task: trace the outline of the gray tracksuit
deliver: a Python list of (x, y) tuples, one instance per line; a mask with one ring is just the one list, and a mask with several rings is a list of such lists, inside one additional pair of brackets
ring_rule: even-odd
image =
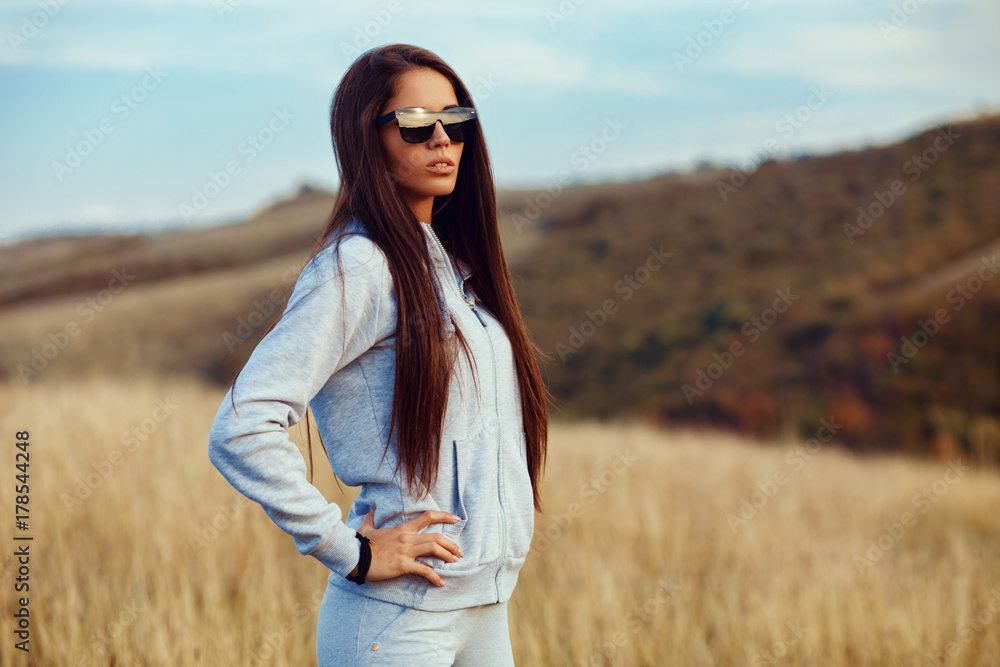
[[(454, 332), (447, 313), (453, 314), (474, 355), (476, 383), (467, 356), (460, 350), (449, 389), (436, 486), (422, 502), (407, 493), (403, 467), (396, 473), (396, 436), (382, 461), (391, 411), (395, 370), (396, 298), (387, 261), (359, 224), (351, 225), (355, 233), (321, 251), (303, 268), (280, 322), (260, 341), (235, 383), (236, 414), (231, 407), (232, 388), (223, 400), (209, 434), (208, 454), (212, 462), (236, 489), (258, 503), (281, 529), (292, 535), (299, 552), (313, 556), (331, 570), (329, 582), (355, 593), (427, 611), (440, 611), (505, 601), (511, 596), (532, 537), (534, 521), (532, 491), (527, 469), (521, 405), (510, 343), (500, 323), (479, 304), (465, 280), (471, 273), (448, 255), (430, 225), (421, 223), (435, 271), (435, 289), (449, 335)], [(397, 525), (428, 509), (449, 511), (462, 519), (457, 524), (433, 523), (419, 532), (441, 532), (459, 545), (465, 555), (453, 564), (431, 555), (417, 558), (439, 572), (446, 586), (438, 588), (423, 576), (412, 574), (358, 585), (345, 579), (359, 561), (360, 545), (354, 533), (373, 506), (375, 528)], [(307, 481), (305, 461), (285, 431), (304, 417), (307, 405), (311, 406), (334, 472), (345, 484), (362, 487), (345, 520), (341, 509)], [(344, 270), (338, 271), (337, 253)]]

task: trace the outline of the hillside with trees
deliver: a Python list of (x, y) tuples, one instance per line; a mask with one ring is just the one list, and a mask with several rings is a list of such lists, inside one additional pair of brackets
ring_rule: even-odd
[[(813, 438), (823, 419), (834, 422), (838, 441), (863, 449), (951, 452), (958, 448), (994, 461), (1000, 441), (1000, 278), (1000, 156), (1000, 119), (993, 117), (929, 130), (893, 146), (764, 163), (753, 174), (705, 169), (701, 179), (666, 176), (635, 183), (589, 187), (568, 205), (535, 212), (528, 202), (511, 213), (519, 225), (539, 228), (545, 240), (514, 261), (522, 308), (539, 345), (552, 356), (547, 379), (564, 412), (573, 415), (643, 414), (671, 424), (711, 424), (766, 438), (783, 432)], [(672, 255), (654, 270), (653, 249)]]

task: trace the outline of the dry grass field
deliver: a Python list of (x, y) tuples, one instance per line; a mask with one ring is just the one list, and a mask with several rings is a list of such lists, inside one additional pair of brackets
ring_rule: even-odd
[[(827, 444), (804, 451), (792, 443), (763, 446), (720, 435), (657, 431), (646, 425), (553, 424), (545, 491), (546, 513), (537, 516), (535, 540), (510, 607), (511, 632), (517, 665), (997, 665), (1000, 657), (1000, 476), (942, 462), (857, 458)], [(318, 562), (302, 556), (256, 505), (244, 504), (206, 457), (207, 433), (222, 396), (220, 389), (181, 379), (94, 380), (0, 385), (3, 465), (0, 504), (6, 509), (0, 623), (2, 665), (315, 665), (313, 632), (326, 572)], [(14, 649), (14, 474), (15, 432), (30, 429), (30, 529), (30, 577), (31, 656)], [(319, 457), (315, 482), (332, 501), (348, 505), (354, 490), (339, 487)], [(291, 433), (304, 446), (305, 435), (299, 425)]]

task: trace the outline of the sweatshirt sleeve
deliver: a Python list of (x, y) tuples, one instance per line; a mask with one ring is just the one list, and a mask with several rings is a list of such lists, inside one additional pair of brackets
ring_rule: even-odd
[(303, 418), (309, 403), (335, 373), (365, 352), (377, 339), (380, 307), (388, 271), (378, 249), (370, 241), (348, 237), (338, 246), (344, 270), (341, 274), (334, 249), (327, 248), (307, 263), (300, 274), (281, 319), (259, 343), (220, 406), (209, 435), (208, 452), (211, 462), (239, 492), (258, 503), (281, 529), (292, 536), (299, 552), (316, 558), (335, 573), (345, 576), (359, 563), (360, 545), (354, 530), (345, 525), (341, 508), (330, 502), (308, 480), (305, 459), (285, 431)]

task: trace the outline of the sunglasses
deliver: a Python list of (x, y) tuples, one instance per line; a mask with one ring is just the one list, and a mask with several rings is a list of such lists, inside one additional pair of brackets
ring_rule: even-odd
[(437, 121), (440, 120), (447, 135), (452, 142), (460, 143), (464, 142), (463, 125), (477, 117), (476, 110), (470, 107), (455, 107), (439, 112), (435, 112), (421, 108), (415, 107), (395, 110), (380, 117), (376, 120), (376, 127), (380, 128), (394, 118), (397, 120), (401, 138), (406, 142), (416, 144), (428, 141), (433, 135)]

